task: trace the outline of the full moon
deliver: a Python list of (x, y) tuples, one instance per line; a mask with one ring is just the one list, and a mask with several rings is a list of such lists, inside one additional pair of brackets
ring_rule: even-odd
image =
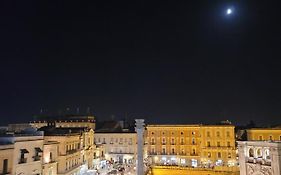
[(232, 14), (232, 9), (228, 8), (226, 12), (227, 16), (228, 15)]

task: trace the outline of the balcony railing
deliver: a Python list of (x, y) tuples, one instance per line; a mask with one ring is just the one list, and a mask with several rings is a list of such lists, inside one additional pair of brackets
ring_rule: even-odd
[(41, 160), (41, 156), (33, 156), (34, 161), (38, 161)]
[(26, 163), (27, 162), (27, 158), (20, 158), (19, 163), (20, 164)]
[(66, 151), (66, 155), (73, 154), (79, 151), (79, 149), (72, 149), (74, 150), (70, 150)]

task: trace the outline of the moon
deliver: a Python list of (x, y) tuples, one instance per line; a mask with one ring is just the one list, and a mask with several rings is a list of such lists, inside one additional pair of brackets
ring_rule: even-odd
[(230, 8), (228, 8), (226, 12), (227, 15), (229, 15), (233, 13), (233, 10)]

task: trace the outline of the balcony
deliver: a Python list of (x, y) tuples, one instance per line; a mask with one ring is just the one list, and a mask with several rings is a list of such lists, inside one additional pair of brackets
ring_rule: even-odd
[(20, 158), (19, 163), (20, 164), (27, 163), (27, 158)]
[(166, 142), (162, 142), (162, 145), (166, 145)]
[(41, 160), (41, 156), (37, 155), (38, 156), (33, 156), (34, 161), (40, 161)]
[(70, 150), (66, 151), (66, 155), (73, 154), (79, 151), (79, 149), (72, 149), (74, 150)]
[(155, 152), (149, 152), (149, 155), (157, 155), (157, 153)]
[(154, 145), (155, 145), (155, 142), (152, 142), (149, 144)]

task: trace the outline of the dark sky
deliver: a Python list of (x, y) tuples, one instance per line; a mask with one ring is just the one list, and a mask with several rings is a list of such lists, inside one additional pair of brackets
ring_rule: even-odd
[[(78, 106), (83, 113), (89, 106), (93, 113), (101, 119), (110, 118), (111, 114), (121, 119), (127, 112), (129, 118), (143, 117), (150, 122), (167, 123), (208, 123), (228, 119), (237, 124), (246, 124), (250, 119), (262, 124), (272, 124), (281, 123), (281, 16), (280, 3), (276, 0), (230, 1), (218, 0), (152, 1), (73, 1), (2, 1), (0, 7), (0, 44), (0, 80), (0, 111), (1, 123), (29, 121), (34, 114), (39, 114), (41, 107), (45, 114), (63, 112), (68, 106), (73, 112)], [(231, 16), (224, 15), (227, 7), (232, 7), (235, 11)]]

